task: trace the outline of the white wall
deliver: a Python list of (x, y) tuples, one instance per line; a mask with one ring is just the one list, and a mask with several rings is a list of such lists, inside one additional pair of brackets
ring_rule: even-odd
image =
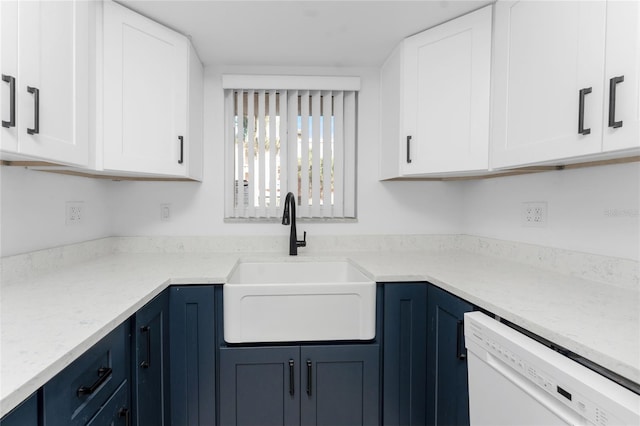
[[(341, 68), (266, 68), (252, 67), (220, 68), (210, 67), (206, 69), (205, 86), (205, 127), (204, 178), (202, 183), (180, 182), (113, 182), (113, 220), (115, 234), (124, 236), (145, 235), (288, 235), (288, 229), (277, 223), (225, 223), (223, 199), (224, 187), (223, 92), (221, 86), (221, 73), (256, 73), (324, 75), (359, 75), (363, 81), (359, 95), (358, 178), (357, 223), (298, 223), (299, 233), (306, 230), (309, 235), (362, 234), (396, 234), (457, 233), (461, 225), (462, 187), (459, 183), (425, 182), (378, 182), (379, 117), (378, 104), (378, 69), (372, 68), (347, 69)], [(160, 203), (171, 203), (173, 216), (170, 222), (160, 222)]]
[[(16, 167), (1, 167), (0, 254), (4, 256), (107, 236), (288, 235), (288, 229), (276, 223), (223, 223), (223, 105), (220, 78), (222, 72), (256, 72), (361, 75), (362, 89), (359, 98), (358, 223), (301, 223), (298, 229), (311, 235), (364, 234), (429, 234), (464, 233), (632, 259), (639, 259), (640, 231), (638, 209), (640, 202), (640, 163), (635, 163), (462, 182), (378, 182), (378, 70), (373, 68), (357, 69), (301, 69), (209, 68), (205, 76), (205, 167), (204, 182), (115, 182), (50, 174)], [(521, 204), (526, 201), (548, 201), (548, 226), (544, 228), (525, 228), (521, 222)], [(65, 226), (65, 201), (85, 201), (86, 223), (76, 226)], [(172, 203), (172, 217), (170, 222), (160, 222), (160, 203)]]
[[(640, 260), (640, 218), (638, 211), (640, 204), (640, 163), (622, 164), (490, 179), (466, 182), (464, 186), (464, 216), (462, 229), (464, 233), (568, 249), (636, 260)], [(522, 202), (545, 200), (548, 204), (548, 222), (545, 228), (523, 227), (521, 220)]]
[[(22, 167), (13, 167), (1, 166), (0, 171), (0, 256), (6, 256), (109, 236), (112, 232), (110, 218), (109, 182), (98, 180), (28, 170)], [(65, 223), (66, 201), (83, 201), (85, 217), (82, 224), (67, 226)]]

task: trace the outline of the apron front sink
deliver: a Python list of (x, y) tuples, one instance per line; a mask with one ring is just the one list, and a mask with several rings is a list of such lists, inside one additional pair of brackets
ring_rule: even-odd
[(376, 284), (349, 261), (311, 261), (295, 259), (290, 261), (238, 262), (223, 288), (224, 340), (229, 343), (358, 340), (370, 340), (375, 337), (376, 307)]

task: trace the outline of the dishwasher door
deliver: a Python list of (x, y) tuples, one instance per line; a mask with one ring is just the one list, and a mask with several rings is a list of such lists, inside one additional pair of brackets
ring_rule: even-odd
[(498, 361), (492, 360), (490, 364), (479, 358), (472, 352), (468, 352), (470, 407), (470, 421), (471, 425), (511, 426), (515, 425), (546, 426), (584, 424), (575, 416), (567, 415), (557, 402), (537, 389), (536, 386), (518, 378), (507, 370), (495, 368)]
[(604, 426), (640, 424), (640, 396), (530, 338), (480, 312), (465, 313), (465, 339), (468, 353), (470, 425), (532, 425), (591, 425)]

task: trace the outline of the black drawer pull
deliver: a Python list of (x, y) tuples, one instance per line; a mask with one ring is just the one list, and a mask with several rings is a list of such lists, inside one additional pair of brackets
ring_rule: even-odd
[(610, 86), (609, 109), (609, 113), (608, 126), (614, 128), (618, 128), (623, 126), (623, 121), (615, 121), (616, 97), (616, 89), (618, 83), (624, 82), (624, 76), (618, 76), (610, 79)]
[(131, 426), (131, 419), (130, 410), (126, 408), (123, 408), (119, 410), (118, 415), (120, 418), (124, 417), (125, 419), (125, 425), (127, 426)]
[(81, 386), (77, 391), (77, 396), (79, 397), (93, 394), (97, 389), (111, 377), (112, 373), (112, 369), (107, 367), (100, 367), (98, 370), (98, 376), (99, 376), (98, 380), (89, 387)]
[(10, 128), (11, 127), (15, 127), (15, 104), (16, 106), (15, 97), (15, 79), (13, 76), (7, 75), (2, 74), (2, 81), (9, 83), (9, 87), (10, 113), (9, 121), (2, 121), (2, 127)]
[(456, 355), (459, 360), (466, 360), (466, 354), (464, 348), (464, 323), (462, 319), (457, 322), (457, 332), (456, 351)]
[(145, 369), (150, 367), (151, 355), (151, 327), (149, 326), (144, 326), (140, 328), (141, 332), (142, 332), (146, 333), (147, 347), (147, 353), (146, 360), (145, 360), (140, 363), (140, 367)]
[(289, 393), (292, 397), (295, 393), (294, 374), (294, 361), (295, 360), (291, 359), (288, 361), (289, 367)]
[(312, 363), (311, 359), (306, 361), (307, 369), (307, 384), (306, 389), (307, 395), (311, 396), (312, 394)]
[(592, 92), (592, 88), (590, 87), (588, 88), (584, 88), (579, 91), (579, 106), (578, 129), (578, 133), (582, 135), (587, 135), (591, 133), (591, 128), (584, 129), (584, 120), (585, 98), (586, 95)]
[(406, 162), (408, 163), (412, 163), (411, 154), (411, 144), (412, 136), (407, 136), (406, 139)]

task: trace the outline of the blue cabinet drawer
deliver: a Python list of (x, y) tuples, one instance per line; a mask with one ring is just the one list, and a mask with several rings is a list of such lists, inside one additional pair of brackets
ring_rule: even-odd
[(123, 426), (127, 426), (131, 425), (131, 412), (128, 395), (129, 394), (128, 390), (129, 382), (125, 380), (116, 391), (85, 426), (101, 426), (106, 425)]
[(124, 381), (129, 379), (130, 351), (130, 321), (126, 321), (90, 349), (46, 384), (43, 389), (44, 395), (44, 417), (46, 426), (62, 426), (85, 425), (117, 390)]

